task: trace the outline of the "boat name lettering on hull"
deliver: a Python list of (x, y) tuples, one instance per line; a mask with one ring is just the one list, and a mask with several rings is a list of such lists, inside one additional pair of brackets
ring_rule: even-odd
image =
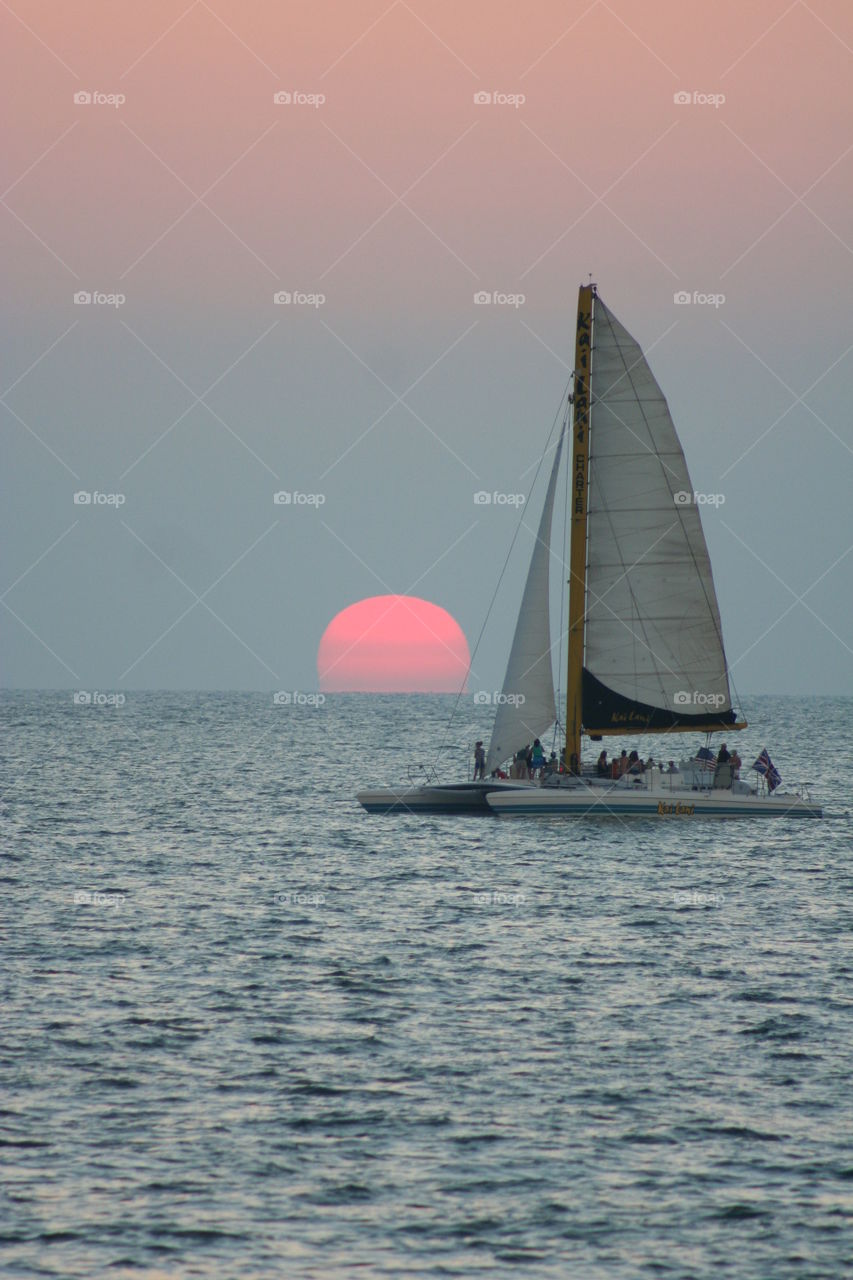
[(659, 801), (657, 809), (658, 815), (663, 816), (675, 815), (678, 816), (694, 816), (694, 805), (678, 802), (671, 802)]

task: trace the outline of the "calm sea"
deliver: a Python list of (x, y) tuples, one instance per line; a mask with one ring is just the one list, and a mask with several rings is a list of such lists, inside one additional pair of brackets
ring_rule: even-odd
[[(80, 706), (69, 692), (4, 695), (0, 1016), (0, 1274), (12, 1278), (466, 1276), (840, 1280), (853, 1258), (853, 1016), (853, 766), (850, 699), (747, 699), (750, 727), (737, 741), (746, 764), (766, 745), (787, 783), (808, 778), (831, 814), (823, 822), (717, 822), (692, 818), (559, 820), (366, 816), (353, 801), (357, 786), (402, 778), (410, 764), (434, 759), (451, 699), (349, 696), (275, 706), (271, 695), (137, 694)], [(474, 737), (487, 737), (488, 721), (470, 701), (439, 758), (449, 775), (465, 771)]]

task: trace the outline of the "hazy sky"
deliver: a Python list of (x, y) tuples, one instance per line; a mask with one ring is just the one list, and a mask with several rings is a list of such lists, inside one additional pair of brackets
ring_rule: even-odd
[[(850, 692), (853, 687), (853, 11), (848, 0), (542, 0), (526, 5), (438, 0), (291, 3), (214, 0), (67, 5), (17, 0), (0, 8), (4, 60), (2, 425), (3, 429), (2, 683), (22, 687), (316, 689), (316, 645), (336, 611), (365, 596), (410, 592), (448, 609), (474, 644), (517, 518), (513, 505), (475, 505), (475, 491), (525, 492), (572, 365), (577, 285), (593, 275), (606, 302), (643, 345), (671, 406), (696, 490), (726, 498), (703, 515), (735, 685), (744, 692)], [(474, 689), (500, 685), (530, 543), (521, 545), (471, 678)], [(474, 304), (477, 291), (524, 296), (523, 304)], [(113, 499), (74, 504), (79, 492)]]

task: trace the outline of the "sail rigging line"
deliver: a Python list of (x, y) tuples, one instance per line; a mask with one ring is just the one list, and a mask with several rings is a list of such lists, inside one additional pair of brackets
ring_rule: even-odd
[[(468, 666), (456, 696), (440, 743), (436, 751), (434, 767), (438, 765), (438, 758), (444, 750), (459, 703), (464, 693), (477, 653), (502, 584), (515, 545), (524, 522), (524, 509), (522, 508), (502, 567), (470, 657)], [(555, 428), (563, 410), (563, 404), (569, 394), (570, 379), (562, 392), (548, 435), (525, 500), (525, 507), (530, 496), (533, 492), (545, 459), (552, 447), (556, 448), (562, 437), (562, 431), (553, 446), (551, 442)]]

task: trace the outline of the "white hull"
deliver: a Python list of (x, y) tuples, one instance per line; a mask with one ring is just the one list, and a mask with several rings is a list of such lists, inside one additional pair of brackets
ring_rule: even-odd
[(498, 815), (598, 817), (655, 817), (675, 819), (705, 817), (746, 818), (753, 817), (822, 818), (821, 806), (794, 794), (761, 795), (753, 793), (738, 794), (726, 789), (693, 790), (658, 787), (589, 786), (579, 780), (576, 784), (552, 788), (539, 788), (523, 794), (497, 794), (485, 796), (488, 807)]
[(508, 782), (492, 780), (454, 784), (405, 785), (363, 790), (357, 793), (358, 802), (370, 813), (475, 813), (486, 814), (490, 812), (486, 795), (533, 789), (532, 784), (521, 782)]

